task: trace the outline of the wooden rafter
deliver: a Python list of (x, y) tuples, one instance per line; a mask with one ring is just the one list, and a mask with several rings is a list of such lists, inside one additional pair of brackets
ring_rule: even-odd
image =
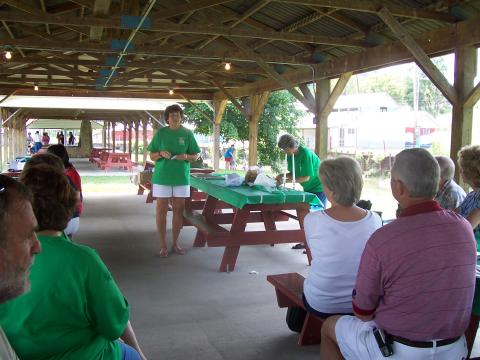
[(248, 119), (249, 115), (246, 111), (244, 107), (240, 104), (236, 98), (232, 96), (230, 92), (221, 84), (220, 83), (213, 79), (212, 80), (212, 81), (225, 95), (240, 112)]
[[(274, 1), (294, 4), (310, 6), (327, 7), (345, 10), (349, 10), (361, 12), (376, 13), (381, 9), (377, 2), (365, 0), (274, 0)], [(408, 7), (397, 6), (388, 4), (388, 8), (394, 16), (413, 18), (435, 20), (454, 23), (457, 19), (455, 17), (447, 13)]]
[[(8, 45), (28, 49), (57, 51), (62, 52), (68, 51), (107, 54), (106, 53), (116, 54), (117, 52), (111, 49), (110, 44), (104, 42), (102, 43), (85, 42), (81, 43), (73, 43), (69, 41), (36, 41), (20, 39), (0, 39), (0, 46)], [(184, 57), (206, 59), (217, 59), (222, 60), (227, 57), (230, 59), (242, 61), (252, 61), (241, 52), (232, 52), (225, 50), (207, 50), (173, 49), (167, 46), (142, 46), (135, 49), (136, 50), (126, 54), (129, 55), (162, 56), (169, 57)], [(266, 54), (261, 54), (265, 61), (274, 63), (293, 64), (310, 64), (307, 58), (286, 55)]]
[[(256, 2), (229, 26), (230, 28), (234, 28), (235, 27), (267, 5), (273, 0), (262, 0)], [(197, 49), (201, 49), (203, 48), (213, 41), (217, 39), (217, 38), (222, 35), (216, 35), (211, 38), (205, 41), (197, 47)]]
[(199, 112), (205, 119), (213, 124), (214, 122), (214, 120), (209, 116), (194, 103), (187, 97), (180, 92), (177, 93), (183, 98)]
[[(355, 73), (376, 69), (386, 66), (412, 61), (413, 57), (409, 50), (399, 41), (392, 43), (369, 48), (368, 53), (361, 53), (348, 55), (319, 64), (312, 65), (315, 70), (315, 79), (322, 79), (339, 77), (342, 73), (351, 71)], [(425, 33), (416, 37), (416, 41), (428, 55), (437, 55), (449, 53), (456, 47), (480, 44), (480, 28), (478, 24), (480, 20), (480, 15), (469, 20), (434, 31)], [(241, 97), (268, 90), (276, 90), (281, 88), (276, 81), (271, 78), (244, 85), (242, 88), (230, 90), (233, 96)], [(283, 78), (295, 85), (312, 81), (312, 69), (304, 68), (282, 74)], [(224, 97), (222, 93), (217, 93), (214, 98), (219, 100)]]
[(276, 81), (284, 88), (288, 90), (294, 97), (307, 107), (310, 111), (314, 111), (313, 106), (308, 100), (295, 89), (293, 85), (286, 80), (279, 74), (268, 64), (263, 60), (261, 56), (253, 51), (247, 46), (241, 43), (237, 43), (237, 46), (245, 52), (251, 59), (256, 61), (259, 66), (264, 69), (267, 74)]
[(427, 76), (450, 102), (452, 104), (456, 104), (458, 96), (455, 89), (438, 69), (418, 43), (414, 40), (412, 36), (406, 32), (402, 26), (398, 22), (387, 8), (384, 7), (377, 13), (390, 28), (399, 39), (408, 49), (414, 57), (418, 65), (424, 72)]
[[(95, 0), (94, 3), (93, 10), (93, 14), (96, 16), (103, 16), (108, 15), (111, 2), (111, 0)], [(101, 26), (92, 26), (90, 30), (90, 39), (93, 40), (101, 40), (103, 32), (103, 27)], [(82, 22), (86, 19), (78, 19), (77, 17), (75, 18), (81, 22)]]
[[(223, 26), (215, 26), (191, 25), (168, 23), (154, 20), (148, 30), (153, 31), (170, 32), (186, 34), (192, 34), (215, 35), (227, 37), (236, 37), (254, 39), (261, 39), (280, 40), (292, 42), (298, 42), (314, 44), (322, 44), (363, 47), (364, 43), (361, 41), (329, 36), (283, 32), (235, 29)], [(122, 24), (119, 18), (113, 17), (108, 19), (92, 16), (81, 19), (75, 16), (53, 16), (42, 13), (26, 17), (19, 17), (10, 12), (0, 12), (0, 20), (12, 22), (29, 23), (47, 23), (55, 25), (68, 26), (74, 25), (80, 27), (92, 27), (90, 37), (95, 40), (101, 39), (92, 37), (92, 33), (93, 29), (101, 28), (100, 23), (104, 28), (121, 29), (130, 29), (127, 26)], [(96, 0), (99, 1), (109, 1), (107, 0)]]
[(480, 81), (472, 90), (467, 96), (464, 105), (466, 107), (473, 107), (480, 99)]
[(328, 99), (320, 114), (320, 118), (327, 117), (331, 112), (336, 102), (340, 96), (343, 92), (347, 84), (353, 73), (349, 72), (341, 75), (337, 82)]

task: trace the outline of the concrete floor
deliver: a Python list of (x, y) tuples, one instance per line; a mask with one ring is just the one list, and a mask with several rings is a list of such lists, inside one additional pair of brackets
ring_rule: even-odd
[[(75, 237), (76, 242), (86, 244), (96, 249), (112, 273), (131, 306), (131, 320), (142, 348), (150, 360), (189, 359), (201, 360), (296, 359), (319, 359), (319, 346), (301, 347), (297, 345), (297, 334), (290, 331), (285, 324), (286, 309), (278, 309), (273, 287), (266, 281), (266, 275), (289, 272), (298, 272), (306, 276), (308, 270), (306, 256), (299, 250), (290, 250), (291, 244), (268, 246), (246, 246), (241, 248), (234, 273), (219, 273), (218, 269), (224, 248), (192, 248), (195, 232), (192, 227), (185, 227), (181, 234), (181, 245), (189, 251), (183, 256), (171, 254), (167, 259), (156, 256), (159, 248), (155, 226), (155, 205), (145, 203), (145, 196), (134, 195), (132, 187), (132, 193), (122, 194), (84, 194), (85, 208), (79, 232)], [(73, 159), (81, 175), (102, 176), (106, 174), (83, 159)], [(480, 356), (480, 344), (478, 336), (471, 356)], [(107, 175), (131, 175), (128, 171), (111, 171)], [(284, 222), (281, 227), (295, 225)], [(168, 225), (172, 221), (169, 214)], [(166, 241), (171, 241), (170, 233)]]
[(219, 273), (218, 268), (223, 252), (223, 248), (192, 248), (195, 231), (190, 227), (183, 228), (181, 235), (181, 243), (188, 251), (185, 256), (173, 255), (165, 259), (154, 255), (159, 251), (154, 221), (154, 205), (145, 203), (145, 196), (126, 194), (85, 194), (85, 210), (81, 222), (81, 228), (74, 240), (89, 245), (97, 250), (108, 267), (131, 305), (131, 319), (142, 347), (149, 359), (209, 359), (319, 359), (319, 346), (300, 347), (296, 344), (297, 334), (290, 332), (285, 323), (285, 309), (278, 308), (273, 287), (266, 280), (266, 275), (287, 272), (299, 272), (305, 274), (308, 269), (305, 255), (299, 250), (291, 250), (289, 244), (271, 246), (250, 246), (241, 248), (235, 271), (231, 273)]

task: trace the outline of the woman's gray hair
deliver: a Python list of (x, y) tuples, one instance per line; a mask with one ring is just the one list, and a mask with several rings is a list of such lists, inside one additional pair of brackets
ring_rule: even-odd
[(438, 191), (438, 187), (440, 174), (440, 168), (438, 163), (432, 155), (426, 150), (421, 148), (405, 149), (396, 155), (391, 175), (392, 179), (401, 181), (407, 189), (410, 197), (417, 198), (426, 198), (433, 199)]
[(298, 148), (298, 142), (292, 135), (288, 134), (283, 134), (279, 139), (278, 143), (278, 147), (283, 150), (285, 150), (291, 148), (295, 149)]
[(328, 189), (332, 191), (335, 202), (344, 206), (351, 206), (357, 203), (360, 198), (363, 186), (362, 170), (359, 164), (355, 159), (345, 156), (341, 156), (334, 159), (327, 159), (320, 163), (319, 176), (322, 182)]
[(435, 158), (437, 161), (439, 165), (440, 169), (440, 179), (443, 180), (448, 180), (446, 181), (453, 179), (455, 171), (455, 165), (453, 161), (448, 157), (442, 156), (436, 156)]

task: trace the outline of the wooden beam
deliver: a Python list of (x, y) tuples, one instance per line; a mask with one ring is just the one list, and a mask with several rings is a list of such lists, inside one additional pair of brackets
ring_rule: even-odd
[(232, 96), (230, 92), (226, 89), (219, 83), (216, 80), (212, 79), (212, 81), (227, 97), (238, 110), (247, 118), (249, 117), (248, 113), (246, 111), (243, 107), (237, 100), (236, 98)]
[(170, 9), (158, 11), (152, 14), (152, 17), (159, 18), (163, 18), (163, 19), (172, 17), (186, 13), (206, 8), (230, 2), (233, 0), (198, 0), (196, 1), (192, 1), (188, 4), (182, 5), (175, 5)]
[[(286, 0), (273, 0), (278, 2), (309, 6), (323, 7), (371, 13), (377, 13), (380, 7), (377, 2), (364, 0)], [(449, 22), (453, 23), (457, 20), (454, 16), (447, 13), (428, 10), (424, 10), (420, 8), (415, 8), (404, 6), (397, 6), (388, 4), (388, 8), (394, 16), (421, 19), (435, 20)]]
[(181, 93), (179, 92), (178, 94), (183, 98), (191, 105), (208, 121), (212, 123), (215, 121), (203, 111), (194, 103), (188, 98)]
[[(163, 20), (154, 20), (148, 30), (151, 31), (157, 31), (171, 33), (213, 35), (254, 39), (265, 39), (316, 44), (339, 45), (343, 46), (364, 47), (365, 43), (361, 41), (338, 37), (284, 32), (235, 29), (222, 26), (210, 26), (167, 23)], [(81, 19), (76, 16), (54, 16), (47, 14), (41, 14), (24, 17), (15, 16), (9, 12), (0, 12), (0, 20), (12, 22), (29, 23), (37, 23), (57, 25), (73, 25), (81, 27), (92, 27), (90, 34), (91, 40), (100, 40), (96, 31), (98, 29), (104, 29), (98, 24), (103, 24), (104, 27), (115, 29), (131, 29), (127, 26), (124, 26), (118, 17), (112, 17), (108, 19), (90, 16)], [(95, 0), (100, 3), (109, 2), (111, 0)]]
[[(111, 2), (111, 0), (95, 0), (94, 3), (93, 10), (93, 14), (96, 16), (103, 16), (108, 15)], [(90, 39), (93, 40), (97, 40), (97, 41), (101, 40), (104, 28), (101, 26), (92, 26), (90, 30)], [(81, 22), (85, 21), (86, 18), (80, 19), (76, 17), (77, 20)]]
[(316, 104), (315, 115), (316, 119), (315, 138), (315, 153), (322, 159), (326, 159), (328, 152), (328, 117), (322, 117), (321, 114), (322, 110), (325, 106), (330, 96), (330, 80), (326, 79), (321, 79), (316, 82), (316, 88), (315, 96)]
[[(269, 4), (272, 0), (260, 0), (255, 3), (238, 18), (228, 27), (233, 28), (264, 7)], [(195, 49), (201, 49), (203, 48), (213, 41), (217, 39), (220, 35), (216, 35), (211, 38), (205, 41), (200, 45)]]
[[(324, 63), (313, 65), (316, 79), (331, 78), (338, 77), (345, 72), (361, 73), (387, 66), (409, 62), (415, 59), (410, 52), (401, 42), (397, 41), (392, 43), (378, 46), (371, 48), (366, 52), (357, 53), (330, 60)], [(446, 54), (453, 51), (456, 46), (476, 45), (480, 43), (480, 28), (478, 24), (480, 20), (480, 15), (470, 20), (466, 21), (418, 36), (416, 40), (418, 44), (430, 56)], [(232, 95), (236, 97), (242, 97), (269, 90), (274, 91), (282, 88), (277, 81), (270, 79), (265, 79), (246, 85), (241, 88), (231, 90)], [(282, 77), (293, 85), (312, 81), (312, 69), (304, 68), (282, 74)], [(226, 97), (220, 92), (216, 92), (215, 98), (220, 99)]]
[(219, 171), (219, 164), (221, 155), (220, 144), (220, 129), (221, 123), (227, 104), (227, 100), (223, 100), (219, 101), (213, 101), (214, 114), (214, 118), (213, 135), (214, 135), (212, 152), (213, 156), (213, 166), (215, 171)]
[[(17, 46), (21, 48), (36, 50), (44, 50), (57, 51), (63, 53), (68, 51), (101, 54), (117, 54), (117, 50), (112, 50), (109, 44), (105, 42), (95, 43), (86, 41), (81, 43), (65, 41), (45, 41), (18, 39), (5, 39), (0, 39), (0, 46)], [(181, 49), (173, 49), (168, 46), (137, 46), (134, 51), (127, 52), (126, 55), (147, 56), (181, 57), (205, 59), (215, 59), (222, 60), (226, 58), (233, 60), (253, 62), (241, 52), (233, 52), (230, 50), (203, 50)], [(268, 54), (261, 54), (266, 62), (289, 64), (312, 64), (311, 59), (300, 57), (286, 55)]]
[(311, 108), (314, 109), (315, 107), (315, 100), (313, 95), (312, 94), (312, 93), (308, 87), (307, 84), (299, 84), (299, 88), (301, 91), (305, 99), (311, 104)]
[(236, 45), (252, 58), (251, 59), (255, 60), (258, 65), (263, 69), (264, 69), (266, 73), (276, 81), (284, 88), (288, 90), (292, 95), (309, 109), (312, 111), (312, 104), (303, 96), (296, 90), (294, 88), (292, 84), (286, 80), (280, 75), (269, 65), (264, 61), (262, 57), (253, 51), (247, 46), (241, 43), (236, 43)]
[[(450, 156), (453, 161), (457, 161), (458, 152), (463, 146), (471, 144), (472, 140), (473, 120), (473, 106), (465, 106), (464, 101), (474, 88), (474, 80), (476, 75), (477, 65), (477, 48), (473, 46), (458, 47), (455, 52), (454, 82), (460, 101), (452, 106), (452, 116)], [(455, 172), (455, 178), (459, 184), (467, 188), (460, 176), (458, 165)]]
[(425, 52), (417, 43), (410, 34), (408, 34), (398, 21), (394, 17), (390, 11), (385, 6), (377, 13), (393, 32), (411, 53), (414, 57), (418, 65), (452, 105), (458, 103), (457, 94), (455, 89), (438, 69)]
[(254, 95), (248, 98), (250, 103), (249, 110), (250, 115), (249, 118), (249, 149), (248, 160), (249, 166), (256, 166), (258, 157), (257, 155), (258, 135), (258, 124), (270, 94), (269, 92), (265, 92), (258, 95)]
[(480, 99), (480, 81), (471, 91), (467, 96), (465, 101), (464, 106), (469, 107), (473, 107)]
[[(114, 90), (110, 89), (106, 90), (90, 90), (74, 88), (70, 89), (48, 89), (40, 88), (39, 91), (35, 91), (30, 87), (24, 88), (15, 88), (15, 95), (22, 96), (55, 96), (78, 97), (104, 97), (127, 98), (146, 98), (153, 99), (176, 100), (183, 100), (180, 96), (175, 95), (170, 95), (166, 92), (164, 93), (156, 91), (128, 91), (124, 88), (120, 90)], [(190, 92), (182, 89), (182, 93), (187, 96), (192, 100), (213, 100), (213, 92)], [(0, 93), (6, 94), (13, 89), (0, 86)]]
[(320, 117), (328, 117), (332, 110), (336, 102), (343, 92), (347, 84), (353, 73), (349, 72), (341, 75), (332, 91), (329, 95), (328, 99), (322, 109), (320, 113)]

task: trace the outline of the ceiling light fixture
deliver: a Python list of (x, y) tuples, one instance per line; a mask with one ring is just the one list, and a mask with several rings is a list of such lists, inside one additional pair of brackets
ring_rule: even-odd
[(231, 63), (230, 62), (226, 62), (225, 65), (225, 70), (229, 71), (231, 68)]
[(6, 50), (4, 54), (5, 59), (9, 60), (12, 59), (12, 52), (10, 50)]
[(38, 91), (39, 89), (38, 85), (34, 84), (34, 91)]
[(174, 90), (173, 89), (169, 89), (169, 95), (173, 95), (174, 94)]

